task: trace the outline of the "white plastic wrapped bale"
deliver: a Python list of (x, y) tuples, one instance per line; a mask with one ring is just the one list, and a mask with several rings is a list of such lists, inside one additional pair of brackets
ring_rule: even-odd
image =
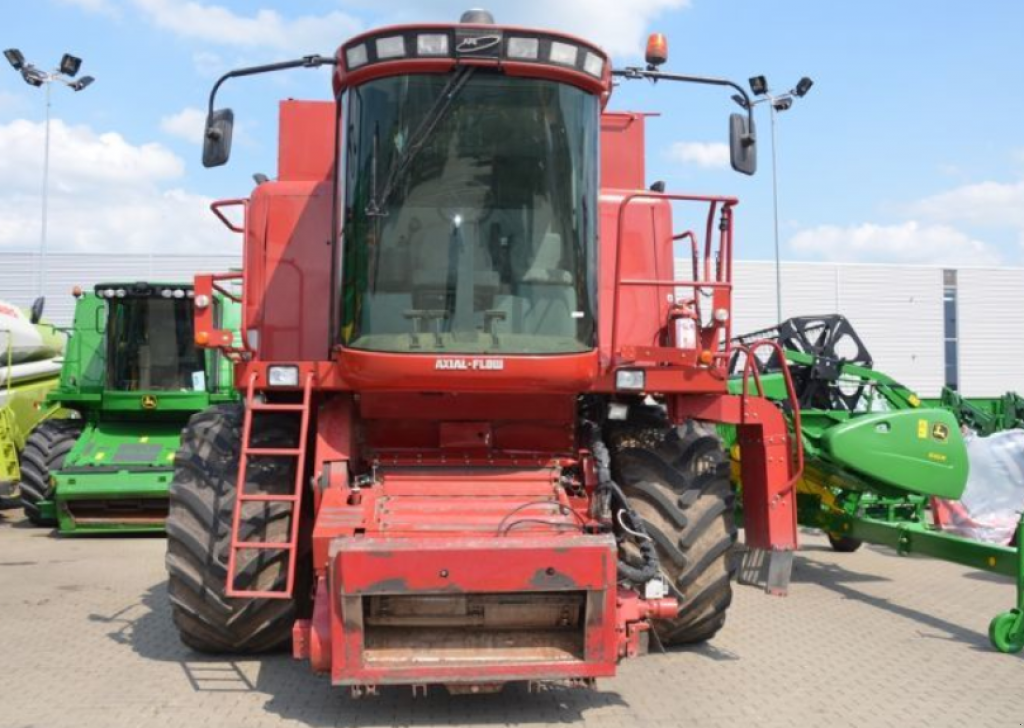
[(935, 505), (937, 520), (945, 531), (969, 538), (990, 543), (1008, 544), (1014, 536), (1024, 505), (1024, 430), (1017, 429), (996, 433), (988, 437), (969, 437), (966, 442), (970, 466), (970, 473), (963, 497), (959, 502), (937, 501)]

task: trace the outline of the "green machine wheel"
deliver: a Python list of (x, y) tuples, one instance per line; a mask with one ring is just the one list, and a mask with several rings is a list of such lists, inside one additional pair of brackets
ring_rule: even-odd
[(996, 616), (991, 622), (989, 629), (989, 636), (991, 644), (1002, 653), (1015, 654), (1024, 649), (1024, 610), (1014, 609)]

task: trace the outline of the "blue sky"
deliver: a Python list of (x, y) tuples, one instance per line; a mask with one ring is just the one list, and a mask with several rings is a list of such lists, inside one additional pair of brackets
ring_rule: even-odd
[[(561, 28), (592, 39), (610, 50), (618, 66), (638, 61), (647, 31), (666, 32), (672, 49), (668, 70), (744, 79), (764, 73), (775, 91), (786, 91), (804, 74), (816, 80), (812, 92), (779, 118), (780, 200), (784, 259), (953, 265), (1024, 265), (1024, 143), (1017, 128), (1021, 122), (1019, 36), (1024, 23), (1024, 3), (979, 0), (974, 3), (860, 0), (856, 2), (721, 0), (494, 0), (488, 5), (500, 21)], [(396, 21), (454, 19), (468, 2), (449, 0), (313, 0), (306, 2), (199, 0), (38, 0), (32, 11), (6, 15), (0, 45), (20, 48), (30, 61), (47, 67), (67, 50), (85, 59), (81, 73), (96, 76), (97, 82), (81, 94), (54, 88), (50, 239), (52, 249), (149, 251), (227, 251), (237, 245), (204, 209), (211, 198), (247, 195), (252, 171), (275, 172), (276, 101), (283, 97), (329, 99), (329, 79), (324, 72), (302, 71), (230, 83), (222, 100), (234, 107), (239, 124), (234, 158), (228, 167), (210, 172), (198, 164), (201, 115), (211, 83), (224, 69), (330, 51), (356, 30)], [(739, 258), (766, 259), (773, 255), (768, 117), (759, 109), (761, 173), (749, 180), (720, 166), (727, 116), (734, 108), (725, 91), (680, 85), (631, 83), (616, 90), (612, 108), (662, 112), (649, 126), (648, 153), (650, 179), (665, 179), (673, 190), (729, 193), (739, 195)], [(38, 244), (42, 146), (43, 94), (5, 67), (0, 77), (0, 250), (32, 250)]]

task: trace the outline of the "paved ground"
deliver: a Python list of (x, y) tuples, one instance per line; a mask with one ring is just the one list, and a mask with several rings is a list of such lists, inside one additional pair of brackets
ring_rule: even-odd
[(171, 624), (166, 597), (162, 539), (59, 540), (20, 521), (9, 511), (0, 517), (0, 727), (81, 728), (131, 726), (371, 726), (496, 725), (677, 726), (893, 726), (1024, 726), (1024, 658), (993, 653), (985, 635), (989, 618), (1012, 605), (1013, 589), (1009, 581), (942, 563), (900, 558), (870, 548), (853, 555), (832, 554), (817, 536), (807, 535), (789, 599), (772, 599), (749, 587), (739, 587), (728, 625), (711, 646), (644, 658), (623, 665), (618, 678), (601, 682), (597, 691), (554, 688), (535, 696), (515, 687), (500, 695), (449, 698), (441, 689), (414, 700), (405, 690), (391, 689), (374, 699), (353, 700), (286, 656), (231, 661), (201, 658), (180, 645)]

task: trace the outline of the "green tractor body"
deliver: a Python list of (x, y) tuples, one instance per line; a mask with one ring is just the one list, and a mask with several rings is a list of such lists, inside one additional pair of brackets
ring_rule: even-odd
[[(23, 477), (22, 497), (28, 516), (38, 524), (57, 524), (62, 534), (75, 535), (120, 532), (162, 532), (167, 511), (168, 492), (181, 430), (191, 415), (212, 405), (235, 400), (230, 362), (212, 351), (197, 349), (194, 342), (192, 286), (169, 283), (105, 283), (79, 296), (58, 387), (49, 394), (46, 402), (78, 413), (78, 418), (60, 423), (43, 423), (32, 436), (26, 450), (32, 463)], [(237, 329), (237, 308), (228, 301), (219, 301), (223, 328)]]

